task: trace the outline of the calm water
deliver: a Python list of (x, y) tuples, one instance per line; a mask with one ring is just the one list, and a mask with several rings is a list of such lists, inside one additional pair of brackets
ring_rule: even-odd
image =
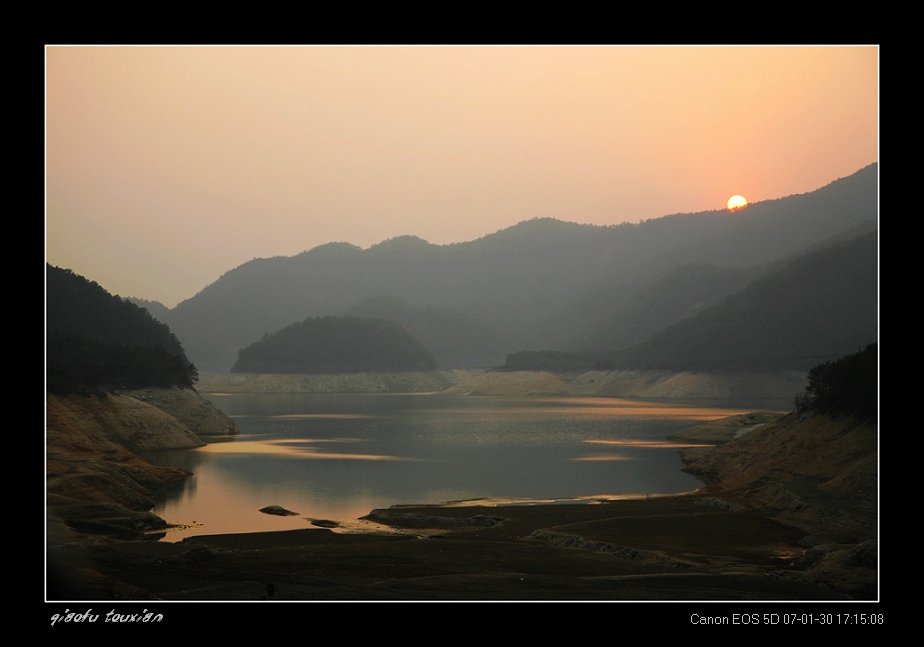
[[(376, 508), (402, 503), (431, 503), (479, 498), (546, 499), (690, 491), (702, 485), (698, 479), (682, 472), (678, 446), (667, 442), (665, 436), (697, 423), (741, 412), (736, 410), (648, 404), (608, 398), (551, 398), (449, 397), (430, 395), (206, 395), (217, 407), (234, 418), (241, 431), (239, 436), (195, 450), (179, 450), (145, 455), (154, 463), (184, 468), (194, 474), (181, 488), (169, 493), (153, 511), (171, 523), (195, 525), (192, 529), (170, 531), (166, 540), (176, 541), (188, 535), (311, 527), (306, 519), (355, 519)], [(267, 505), (280, 505), (299, 514), (293, 517), (276, 517), (258, 512)]]

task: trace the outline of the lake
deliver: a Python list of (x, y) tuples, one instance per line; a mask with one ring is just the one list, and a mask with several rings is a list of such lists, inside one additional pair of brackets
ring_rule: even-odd
[[(665, 436), (702, 422), (745, 411), (603, 398), (450, 397), (431, 394), (280, 394), (234, 395), (204, 394), (206, 398), (235, 420), (242, 434), (198, 449), (144, 454), (150, 462), (186, 469), (194, 474), (183, 485), (163, 494), (153, 512), (170, 522), (191, 527), (168, 531), (166, 541), (177, 541), (188, 535), (310, 528), (309, 519), (351, 520), (393, 504), (434, 503), (482, 498), (539, 500), (685, 492), (703, 485), (698, 479), (681, 471), (680, 445), (668, 442)], [(258, 509), (276, 504), (299, 514), (291, 517), (268, 516)]]

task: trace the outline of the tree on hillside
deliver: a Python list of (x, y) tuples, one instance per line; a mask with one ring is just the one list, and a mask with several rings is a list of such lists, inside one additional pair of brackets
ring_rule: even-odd
[(179, 341), (166, 325), (154, 319), (147, 310), (111, 294), (97, 284), (69, 270), (46, 265), (46, 389), (54, 394), (97, 389), (142, 388), (147, 387), (192, 386), (199, 377), (195, 368), (187, 358)]
[(878, 360), (877, 343), (869, 345), (862, 351), (833, 362), (827, 362), (811, 369), (809, 373), (809, 382), (804, 394), (796, 397), (796, 407), (798, 412), (815, 411), (820, 413), (852, 415), (860, 419), (870, 421), (876, 420), (878, 411)]

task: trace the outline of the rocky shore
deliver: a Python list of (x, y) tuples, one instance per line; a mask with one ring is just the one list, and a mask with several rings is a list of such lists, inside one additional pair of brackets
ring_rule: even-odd
[(191, 389), (173, 388), (63, 396), (48, 394), (46, 401), (46, 503), (48, 517), (83, 532), (130, 538), (167, 526), (163, 520), (149, 512), (154, 505), (151, 495), (158, 490), (183, 481), (189, 474), (182, 470), (151, 465), (138, 456), (138, 452), (204, 446), (203, 438), (240, 433), (234, 422)]

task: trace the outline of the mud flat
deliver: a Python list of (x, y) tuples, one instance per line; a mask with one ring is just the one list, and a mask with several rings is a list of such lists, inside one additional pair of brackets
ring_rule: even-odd
[[(606, 503), (491, 507), (401, 507), (372, 513), (396, 532), (340, 534), (324, 529), (195, 537), (178, 544), (147, 542), (101, 542), (86, 546), (84, 554), (99, 576), (89, 597), (178, 600), (586, 600), (838, 600), (868, 597), (875, 592), (868, 587), (835, 586), (815, 576), (805, 559), (808, 550), (801, 530), (779, 523), (741, 499), (705, 492), (692, 495)], [(488, 524), (471, 522), (480, 517), (499, 521)]]

